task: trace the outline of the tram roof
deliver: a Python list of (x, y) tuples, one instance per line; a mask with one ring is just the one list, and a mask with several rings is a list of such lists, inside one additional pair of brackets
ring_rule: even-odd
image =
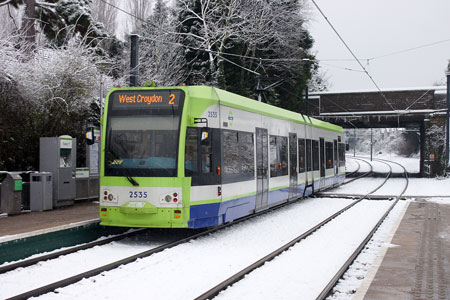
[(111, 93), (117, 90), (148, 90), (171, 89), (180, 89), (185, 91), (189, 98), (194, 98), (220, 102), (220, 104), (230, 107), (260, 114), (267, 116), (289, 121), (297, 123), (310, 125), (314, 127), (337, 132), (344, 133), (343, 128), (339, 126), (304, 115), (258, 101), (213, 87), (205, 86), (173, 86), (171, 87), (134, 87), (114, 88), (110, 90), (107, 97), (111, 96)]
[(258, 101), (216, 88), (205, 86), (187, 86), (185, 87), (189, 97), (196, 98), (214, 97), (214, 93), (217, 97), (217, 101), (222, 105), (256, 113), (301, 124), (307, 124), (319, 128), (342, 133), (344, 132), (343, 128), (339, 126), (304, 115)]

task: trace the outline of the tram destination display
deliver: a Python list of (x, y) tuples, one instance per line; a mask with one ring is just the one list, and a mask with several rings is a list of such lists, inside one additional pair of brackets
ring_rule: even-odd
[(112, 96), (112, 109), (114, 110), (131, 109), (135, 108), (139, 109), (166, 108), (172, 108), (177, 109), (184, 98), (184, 92), (180, 90), (126, 90), (124, 91), (114, 91), (111, 96)]

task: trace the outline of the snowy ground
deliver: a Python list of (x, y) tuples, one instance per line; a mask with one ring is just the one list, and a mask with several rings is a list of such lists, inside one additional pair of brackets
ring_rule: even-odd
[[(450, 197), (450, 178), (409, 178), (409, 185), (404, 195), (409, 198), (414, 199), (433, 197)], [(331, 193), (352, 194), (364, 194), (369, 192), (385, 179), (380, 178), (363, 178), (351, 183), (334, 189)], [(418, 158), (408, 158), (392, 156), (381, 156), (376, 158), (380, 158), (397, 162), (404, 166), (409, 173), (414, 173), (419, 172), (418, 162)], [(387, 182), (385, 187), (376, 192), (375, 195), (395, 195), (397, 191), (401, 190), (404, 185), (404, 178), (392, 178)], [(361, 165), (359, 172), (367, 172), (370, 168), (367, 164), (359, 160), (352, 159), (352, 156), (346, 156), (347, 165), (346, 163), (347, 172), (355, 171), (358, 167), (357, 162)], [(360, 155), (355, 158), (363, 158), (373, 164), (373, 172), (386, 173), (389, 169), (384, 163), (376, 161), (370, 162), (370, 158), (366, 155)], [(402, 168), (392, 163), (393, 173), (399, 173), (404, 172)]]
[[(200, 239), (195, 240), (88, 279), (39, 297), (39, 299), (126, 299), (192, 299), (294, 238), (352, 201), (347, 199), (318, 198), (302, 200), (291, 205)], [(216, 299), (313, 299), (361, 241), (392, 202), (388, 201), (364, 201), (271, 262), (266, 264), (220, 294)], [(157, 246), (150, 236), (147, 240), (118, 242), (73, 254), (34, 266), (0, 275), (0, 298), (9, 297), (46, 283), (66, 277), (112, 260)], [(448, 188), (450, 179), (412, 179), (406, 194), (413, 196), (412, 200), (402, 201), (397, 205), (377, 232), (370, 243), (337, 286), (331, 299), (351, 299), (363, 281), (381, 249), (392, 246), (389, 241), (409, 202), (417, 198), (422, 200), (450, 204)], [(340, 192), (346, 189), (356, 194), (367, 193), (379, 180), (366, 178), (336, 189)], [(383, 193), (396, 194), (402, 178), (395, 178)], [(352, 168), (352, 160), (348, 159), (347, 169)], [(383, 172), (381, 163), (376, 168)]]
[[(420, 172), (420, 162), (419, 158), (409, 158), (391, 155), (375, 155), (372, 159), (382, 159), (387, 160), (394, 161), (402, 165), (406, 168), (409, 173), (415, 174)], [(358, 160), (353, 159), (353, 155), (346, 155), (346, 166), (347, 172), (351, 172), (355, 171), (358, 166), (356, 160), (360, 163), (361, 168), (360, 168), (359, 172), (365, 172), (369, 171), (369, 166), (365, 163)], [(388, 171), (388, 167), (384, 164), (375, 160), (371, 162), (374, 167), (373, 171), (383, 173)], [(357, 154), (355, 158), (361, 159), (362, 158), (370, 162), (370, 155), (364, 154)], [(393, 173), (403, 173), (403, 169), (398, 166), (393, 166)]]
[[(50, 293), (39, 298), (44, 299), (68, 299), (83, 298), (112, 299), (127, 298), (131, 290), (135, 299), (143, 299), (151, 295), (153, 299), (193, 299), (218, 283), (264, 256), (308, 229), (323, 219), (351, 202), (350, 200), (321, 198), (305, 200), (258, 218), (243, 223), (205, 238), (198, 239), (117, 269), (58, 290), (58, 294)], [(337, 270), (377, 221), (391, 203), (387, 201), (364, 201), (351, 210), (322, 228), (320, 231), (247, 277), (250, 281), (245, 280), (223, 293), (220, 297), (227, 299), (240, 299), (245, 291), (245, 298), (260, 299), (263, 294), (265, 299), (292, 299), (301, 296), (305, 299), (314, 298), (326, 282)]]

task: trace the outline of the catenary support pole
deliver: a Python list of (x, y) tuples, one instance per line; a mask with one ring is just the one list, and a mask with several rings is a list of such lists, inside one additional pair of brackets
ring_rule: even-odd
[(373, 157), (373, 131), (371, 127), (370, 130), (371, 135), (370, 146), (370, 150), (371, 148), (370, 153), (371, 151), (370, 156), (370, 161), (372, 161)]
[(138, 85), (139, 63), (138, 61), (139, 55), (139, 36), (136, 34), (131, 34), (131, 51), (130, 56), (131, 54), (130, 61), (130, 86), (133, 87), (139, 86)]
[(309, 93), (308, 85), (306, 85), (305, 90), (305, 97), (304, 110), (306, 115), (310, 114), (309, 113), (308, 109)]

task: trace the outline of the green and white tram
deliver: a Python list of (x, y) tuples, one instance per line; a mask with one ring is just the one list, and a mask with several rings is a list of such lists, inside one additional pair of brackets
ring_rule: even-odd
[(138, 227), (193, 228), (216, 226), (284, 202), (294, 200), (322, 189), (343, 183), (345, 175), (345, 155), (344, 132), (341, 127), (250, 99), (215, 88), (202, 86), (180, 86), (176, 87), (141, 88), (114, 88), (108, 93), (103, 121), (100, 190), (100, 217), (102, 225)]

